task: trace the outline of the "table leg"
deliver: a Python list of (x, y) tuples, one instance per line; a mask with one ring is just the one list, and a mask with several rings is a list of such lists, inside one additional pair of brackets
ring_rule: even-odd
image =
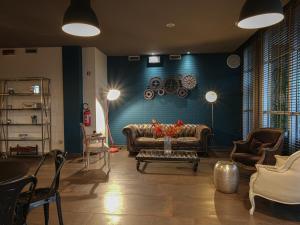
[(197, 172), (198, 166), (198, 161), (195, 161), (193, 164), (193, 171), (196, 172)]
[(138, 160), (137, 159), (136, 170), (139, 171), (140, 161)]

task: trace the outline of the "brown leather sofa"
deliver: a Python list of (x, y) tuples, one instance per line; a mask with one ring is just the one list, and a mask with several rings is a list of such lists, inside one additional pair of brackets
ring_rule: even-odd
[(231, 159), (239, 165), (246, 169), (251, 170), (256, 170), (255, 165), (258, 164), (274, 165), (276, 161), (274, 155), (281, 155), (282, 150), (284, 142), (284, 137), (283, 130), (279, 129), (271, 128), (260, 128), (253, 131), (248, 135), (247, 140), (243, 141), (238, 141), (234, 142), (234, 146), (233, 150), (231, 154)]
[[(123, 133), (126, 137), (127, 141), (127, 150), (131, 153), (135, 153), (140, 151), (140, 149), (162, 149), (164, 145), (164, 138), (156, 138), (154, 134), (152, 124), (130, 124), (123, 128)], [(182, 129), (176, 138), (172, 138), (172, 149), (177, 150), (175, 149), (193, 150), (207, 152), (207, 140), (210, 133), (211, 129), (205, 125), (197, 124), (185, 124)], [(164, 126), (168, 126), (168, 124), (163, 124)]]

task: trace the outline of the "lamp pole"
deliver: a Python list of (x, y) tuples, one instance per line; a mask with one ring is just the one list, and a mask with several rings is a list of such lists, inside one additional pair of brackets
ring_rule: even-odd
[(107, 131), (109, 138), (111, 146), (109, 151), (113, 153), (118, 152), (119, 150), (118, 148), (114, 146), (114, 141), (111, 132), (109, 124), (109, 109), (110, 101), (114, 101), (118, 99), (120, 95), (120, 91), (116, 89), (110, 89), (107, 95), (106, 99), (107, 103), (107, 107), (106, 112), (107, 110), (106, 121)]
[(212, 91), (208, 91), (205, 96), (206, 101), (210, 104), (211, 104), (211, 135), (210, 133), (211, 138), (211, 142), (213, 142), (214, 134), (214, 104), (217, 100), (218, 96), (216, 92)]
[(212, 133), (214, 133), (214, 103), (211, 103), (211, 125)]

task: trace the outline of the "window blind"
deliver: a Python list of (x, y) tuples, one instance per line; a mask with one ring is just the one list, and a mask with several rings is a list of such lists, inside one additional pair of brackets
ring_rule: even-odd
[(244, 47), (243, 56), (243, 106), (242, 110), (243, 114), (242, 116), (243, 124), (243, 137), (246, 138), (248, 134), (253, 128), (253, 122), (254, 122), (253, 118), (254, 98), (253, 94), (255, 73), (255, 69), (254, 60), (255, 58), (254, 53), (255, 49), (253, 43), (250, 43), (245, 49)]
[(262, 93), (260, 118), (262, 127), (282, 128), (285, 133), (285, 151), (291, 153), (299, 149), (300, 149), (300, 132), (299, 128), (300, 124), (300, 70), (300, 8), (298, 2), (300, 1), (295, 1), (286, 9), (285, 20), (278, 25), (271, 27), (263, 33), (263, 60), (262, 64), (263, 68), (263, 75), (261, 78)]

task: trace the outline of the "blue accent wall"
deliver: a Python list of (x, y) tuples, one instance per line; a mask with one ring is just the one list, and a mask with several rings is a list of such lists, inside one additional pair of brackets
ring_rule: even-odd
[[(221, 146), (227, 146), (231, 145), (233, 140), (241, 138), (242, 97), (241, 82), (241, 69), (231, 69), (226, 65), (226, 61), (228, 54), (198, 54), (196, 55), (183, 55), (181, 61), (170, 61), (168, 56), (163, 56), (163, 67), (147, 67), (147, 56), (142, 56), (141, 61), (129, 62), (127, 57), (108, 57), (108, 80), (110, 85), (121, 89), (121, 95), (120, 99), (110, 104), (110, 108), (109, 119), (111, 131), (116, 144), (126, 144), (125, 138), (122, 133), (122, 128), (128, 124), (133, 123), (149, 123), (153, 117), (163, 123), (174, 123), (177, 119), (181, 119), (186, 123), (198, 123), (211, 125), (211, 107), (206, 101), (204, 96), (207, 91), (212, 90), (218, 92), (218, 100), (214, 107), (215, 131), (214, 145)], [(163, 78), (181, 75), (184, 74), (191, 74), (196, 76), (198, 83), (196, 89), (192, 90), (190, 94), (187, 98), (183, 99), (174, 95), (158, 96), (154, 99), (149, 101), (144, 100), (143, 94), (145, 89), (148, 85), (150, 78), (157, 76)]]
[(80, 128), (80, 123), (82, 120), (82, 102), (83, 96), (82, 87), (83, 83), (82, 78), (82, 48), (78, 46), (67, 46), (62, 48), (63, 68), (63, 73), (64, 111), (64, 128), (65, 146), (65, 150), (71, 153), (82, 153), (82, 140)]

